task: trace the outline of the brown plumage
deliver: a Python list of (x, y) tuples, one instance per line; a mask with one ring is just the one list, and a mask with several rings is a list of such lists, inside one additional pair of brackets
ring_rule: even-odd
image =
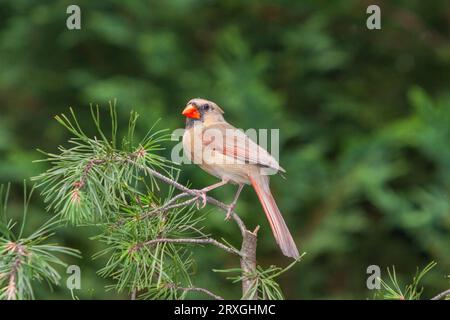
[(205, 193), (224, 184), (231, 183), (239, 185), (238, 190), (230, 206), (227, 215), (228, 219), (233, 210), (243, 186), (248, 184), (253, 186), (263, 207), (276, 240), (284, 255), (295, 258), (299, 258), (299, 253), (293, 239), (270, 191), (269, 184), (269, 179), (265, 171), (269, 170), (278, 171), (285, 171), (272, 156), (242, 132), (226, 122), (223, 116), (223, 111), (216, 103), (199, 98), (190, 100), (182, 113), (186, 116), (186, 130), (183, 137), (183, 147), (188, 158), (207, 172), (221, 179), (222, 181), (201, 190), (205, 198)]

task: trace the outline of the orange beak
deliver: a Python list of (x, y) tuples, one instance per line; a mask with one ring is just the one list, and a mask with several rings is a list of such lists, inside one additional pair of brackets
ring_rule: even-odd
[(200, 119), (200, 114), (196, 107), (194, 105), (190, 104), (189, 105), (188, 104), (184, 110), (183, 110), (182, 114), (187, 117), (189, 118), (196, 119)]

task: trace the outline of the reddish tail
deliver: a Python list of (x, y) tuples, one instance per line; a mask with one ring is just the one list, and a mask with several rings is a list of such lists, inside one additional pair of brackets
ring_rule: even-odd
[(285, 256), (291, 257), (296, 259), (299, 258), (299, 253), (295, 243), (281, 214), (270, 191), (269, 184), (269, 180), (267, 176), (259, 174), (254, 174), (249, 178), (258, 196), (269, 222), (276, 240), (282, 251)]

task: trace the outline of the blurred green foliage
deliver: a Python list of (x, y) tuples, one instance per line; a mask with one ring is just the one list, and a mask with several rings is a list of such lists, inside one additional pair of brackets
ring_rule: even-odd
[[(66, 133), (52, 118), (72, 105), (80, 118), (90, 125), (89, 103), (106, 104), (117, 97), (120, 120), (125, 122), (132, 108), (141, 114), (139, 129), (144, 133), (158, 118), (160, 128), (174, 129), (185, 126), (180, 111), (188, 99), (199, 96), (213, 100), (223, 107), (230, 122), (240, 128), (280, 128), (281, 164), (288, 172), (286, 182), (280, 176), (272, 179), (273, 192), (301, 250), (308, 252), (303, 261), (279, 279), (287, 298), (365, 298), (373, 295), (366, 287), (367, 265), (395, 266), (398, 274), (410, 275), (434, 259), (438, 264), (423, 280), (425, 290), (422, 297), (430, 297), (447, 288), (450, 265), (450, 79), (449, 2), (445, 0), (427, 1), (374, 1), (381, 6), (382, 30), (369, 31), (365, 24), (367, 1), (259, 1), (172, 0), (168, 1), (75, 1), (81, 7), (82, 28), (79, 32), (66, 29), (66, 7), (74, 1), (47, 1), (5, 0), (0, 2), (0, 182), (14, 182), (10, 210), (19, 212), (22, 180), (46, 170), (45, 165), (31, 162), (39, 157), (36, 147), (51, 151), (68, 139)], [(83, 258), (67, 262), (81, 264), (83, 289), (75, 293), (80, 298), (118, 298), (111, 292), (104, 291), (105, 282), (94, 273), (103, 265), (101, 261), (91, 259), (92, 254), (102, 249), (101, 244), (87, 239), (96, 232), (91, 228), (66, 227), (57, 232), (60, 244), (82, 250)], [(279, 252), (254, 192), (246, 188), (237, 207), (249, 225), (261, 224), (258, 254), (260, 264), (288, 265)], [(198, 261), (197, 284), (228, 297), (240, 290), (219, 276), (206, 270), (232, 267), (235, 262), (220, 252), (202, 249), (195, 253)], [(213, 232), (231, 239), (239, 237), (238, 230), (219, 215), (211, 212), (207, 220)], [(213, 182), (214, 178), (185, 164), (181, 180), (199, 188)], [(30, 226), (36, 226), (48, 218), (41, 200), (35, 197), (30, 209)], [(52, 292), (37, 288), (37, 298), (70, 298), (70, 292), (62, 287)], [(230, 201), (235, 190), (230, 186), (213, 192), (221, 200)]]

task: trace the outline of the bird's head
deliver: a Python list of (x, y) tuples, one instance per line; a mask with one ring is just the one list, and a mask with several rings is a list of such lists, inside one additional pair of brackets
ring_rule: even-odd
[(223, 111), (216, 103), (200, 98), (196, 98), (190, 100), (187, 104), (182, 113), (187, 119), (188, 124), (197, 121), (206, 122), (204, 121), (210, 122), (223, 121)]

